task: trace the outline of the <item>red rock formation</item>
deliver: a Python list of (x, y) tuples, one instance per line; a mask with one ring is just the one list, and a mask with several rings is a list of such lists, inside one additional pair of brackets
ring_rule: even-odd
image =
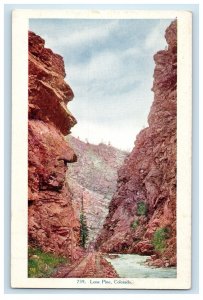
[(74, 152), (68, 145), (64, 137), (70, 132), (70, 128), (77, 122), (68, 110), (66, 105), (74, 96), (72, 91), (68, 84), (64, 81), (65, 74), (63, 58), (59, 55), (55, 54), (49, 49), (44, 48), (45, 43), (43, 39), (32, 32), (29, 32), (29, 111), (28, 134), (28, 198), (29, 202), (28, 215), (28, 231), (29, 241), (41, 247), (44, 251), (48, 251), (67, 256), (73, 259), (78, 259), (81, 253), (79, 246), (79, 236), (80, 226), (78, 221), (75, 216), (71, 201), (71, 195), (66, 180), (67, 163), (76, 161), (76, 156)]
[[(176, 99), (177, 67), (177, 49), (176, 20), (167, 28), (165, 36), (168, 45), (168, 49), (156, 53), (154, 57), (155, 63), (153, 90), (154, 92), (154, 100), (148, 118), (149, 127), (141, 131), (137, 137), (133, 151), (120, 170), (117, 186), (117, 191), (114, 196), (109, 208), (109, 213), (102, 231), (97, 241), (97, 245), (103, 252), (116, 252), (148, 254), (153, 254), (154, 264), (169, 266), (176, 264)], [(155, 239), (155, 232), (161, 235), (161, 250), (157, 247)]]
[(108, 213), (108, 207), (112, 197), (116, 189), (117, 175), (117, 171), (121, 166), (128, 153), (115, 148), (110, 145), (106, 145), (102, 143), (96, 145), (84, 142), (69, 135), (67, 139), (69, 143), (77, 155), (77, 162), (69, 166), (67, 181), (73, 196), (73, 205), (76, 215), (79, 219), (83, 207), (83, 211), (86, 218), (88, 230), (87, 246), (89, 243), (93, 244), (99, 232), (102, 228), (103, 224)]

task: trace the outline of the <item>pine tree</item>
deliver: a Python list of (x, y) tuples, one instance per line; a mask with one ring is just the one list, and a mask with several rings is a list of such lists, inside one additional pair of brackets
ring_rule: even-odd
[(80, 242), (82, 247), (85, 248), (87, 239), (88, 237), (88, 230), (87, 225), (86, 218), (83, 211), (81, 211), (80, 216)]
[(83, 195), (82, 197), (82, 204), (81, 202), (82, 206), (80, 216), (80, 243), (83, 248), (85, 248), (88, 236), (88, 230), (86, 217), (84, 213), (83, 199)]

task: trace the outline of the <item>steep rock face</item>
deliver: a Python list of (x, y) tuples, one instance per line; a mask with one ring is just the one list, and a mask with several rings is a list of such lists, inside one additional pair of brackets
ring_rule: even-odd
[(79, 234), (80, 228), (79, 221), (76, 219), (72, 205), (72, 201), (66, 178), (67, 163), (76, 162), (76, 156), (65, 140), (64, 135), (69, 133), (72, 126), (77, 122), (68, 110), (66, 105), (74, 96), (72, 91), (68, 84), (64, 81), (65, 74), (63, 58), (59, 55), (55, 54), (49, 49), (44, 48), (45, 43), (43, 39), (32, 32), (29, 32), (29, 85), (28, 89), (29, 99), (28, 145), (28, 232), (29, 242), (33, 243), (40, 247), (45, 251), (49, 251), (76, 259), (80, 256), (81, 252), (79, 245)]
[(102, 228), (103, 224), (108, 213), (108, 207), (112, 197), (116, 189), (117, 175), (117, 171), (123, 163), (128, 153), (115, 148), (111, 146), (100, 143), (99, 145), (95, 145), (81, 141), (78, 139), (68, 135), (68, 142), (74, 150), (77, 155), (77, 162), (69, 166), (68, 178), (67, 178), (71, 192), (73, 196), (73, 204), (76, 214), (79, 218), (82, 208), (86, 218), (88, 230), (88, 237), (87, 244), (93, 244), (99, 232)]
[(119, 171), (117, 189), (109, 208), (109, 213), (102, 231), (97, 241), (97, 247), (104, 252), (117, 252), (147, 254), (153, 254), (154, 264), (158, 266), (164, 266), (176, 265), (176, 107), (177, 59), (177, 47), (176, 20), (166, 30), (165, 37), (168, 44), (168, 49), (159, 52), (154, 55), (155, 64), (153, 88), (154, 94), (154, 100), (148, 118), (148, 122), (149, 126), (140, 132), (136, 139), (135, 146), (129, 157)]

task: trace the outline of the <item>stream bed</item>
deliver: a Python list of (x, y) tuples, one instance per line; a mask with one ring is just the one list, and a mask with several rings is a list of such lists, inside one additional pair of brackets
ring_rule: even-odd
[(113, 257), (115, 255), (111, 254), (111, 258), (109, 257), (105, 257), (106, 260), (111, 263), (114, 268), (120, 277), (121, 278), (176, 278), (176, 268), (172, 267), (168, 268), (157, 268), (145, 265), (144, 263), (149, 256), (144, 256), (133, 254), (118, 254)]

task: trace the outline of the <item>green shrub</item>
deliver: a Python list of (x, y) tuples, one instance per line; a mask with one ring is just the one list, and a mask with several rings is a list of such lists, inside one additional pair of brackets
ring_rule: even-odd
[(61, 257), (59, 257), (51, 253), (44, 252), (40, 249), (39, 248), (29, 247), (28, 250), (28, 277), (33, 278), (44, 278), (51, 277), (51, 275), (55, 269), (57, 267), (62, 264), (67, 263), (67, 258)]
[(136, 229), (137, 228), (139, 224), (139, 220), (137, 219), (136, 219), (132, 222), (131, 227), (131, 228)]
[(152, 241), (153, 247), (154, 245), (155, 250), (162, 253), (165, 249), (166, 245), (166, 239), (168, 238), (169, 230), (166, 228), (161, 228), (157, 229), (154, 233)]
[(137, 203), (137, 215), (139, 216), (144, 215), (144, 217), (147, 213), (147, 204), (143, 201), (141, 201)]

